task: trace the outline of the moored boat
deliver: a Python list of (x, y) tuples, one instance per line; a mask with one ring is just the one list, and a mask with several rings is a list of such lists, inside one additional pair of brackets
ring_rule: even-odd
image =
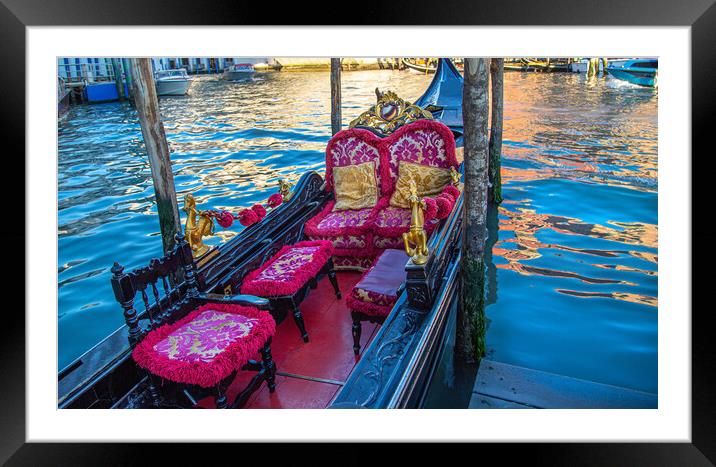
[(172, 95), (177, 96), (188, 94), (193, 79), (188, 75), (187, 70), (182, 68), (183, 69), (162, 70), (155, 72), (155, 80), (157, 92), (157, 95), (162, 96)]
[[(248, 226), (225, 244), (211, 249), (202, 244), (202, 236), (212, 232), (213, 220), (227, 222), (227, 213), (198, 209), (192, 197), (185, 198), (186, 233), (177, 237), (177, 247), (169, 254), (131, 272), (117, 264), (112, 268), (114, 293), (127, 324), (59, 372), (59, 408), (220, 407), (420, 407), (444, 342), (447, 318), (455, 309), (461, 228), (460, 150), (454, 141), (462, 125), (451, 112), (459, 103), (455, 90), (463, 84), (453, 65), (441, 58), (434, 81), (419, 101), (426, 106), (414, 105), (389, 92), (377, 92), (378, 103), (351, 122), (351, 127), (334, 135), (326, 149), (326, 178), (312, 171), (302, 175), (292, 192), (282, 183), (279, 197), (269, 197), (269, 213), (261, 206), (242, 211), (236, 217)], [(208, 399), (199, 396), (208, 375), (176, 370), (179, 364), (151, 366), (149, 352), (165, 347), (167, 359), (181, 353), (181, 326), (195, 324), (191, 332), (198, 332), (199, 323), (185, 321), (208, 305), (268, 307), (277, 327), (262, 336), (261, 356), (248, 360), (242, 369), (254, 377), (239, 377)], [(403, 165), (418, 164), (406, 150), (404, 158), (391, 162), (389, 149), (425, 143), (437, 156), (425, 165), (444, 180), (433, 195), (418, 195), (417, 187), (409, 184), (407, 196), (397, 208), (388, 202), (399, 189)], [(339, 171), (356, 169), (367, 163), (376, 169), (375, 198), (381, 197), (373, 207), (337, 210)], [(296, 247), (316, 261), (314, 253), (328, 244), (333, 251), (330, 264), (322, 255), (320, 268), (306, 268), (298, 288), (283, 287), (277, 294), (261, 298), (252, 296), (280, 283), (289, 261), (281, 260)], [(219, 328), (251, 327), (251, 317), (238, 324), (234, 321), (221, 322)], [(389, 292), (375, 289), (391, 284)], [(380, 262), (388, 254), (390, 261)]]
[(253, 76), (256, 70), (253, 64), (249, 63), (238, 63), (236, 64), (232, 64), (229, 68), (225, 69), (222, 75), (222, 79), (230, 81), (235, 81), (249, 78)]
[(544, 57), (546, 58), (509, 58), (504, 60), (504, 71), (518, 71), (541, 72), (562, 72), (573, 71), (570, 60), (568, 59)]
[[(433, 58), (404, 58), (401, 59), (404, 66), (410, 70), (425, 74), (431, 74), (436, 73), (439, 62), (443, 59)], [(462, 69), (462, 59), (454, 58), (453, 59), (449, 59), (457, 69)]]
[(642, 86), (653, 87), (657, 87), (658, 73), (658, 59), (633, 59), (618, 63), (611, 62), (607, 67), (606, 71), (615, 78)]

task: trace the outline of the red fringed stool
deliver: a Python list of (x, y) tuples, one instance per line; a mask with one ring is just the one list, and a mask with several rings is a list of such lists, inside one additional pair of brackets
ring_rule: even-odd
[[(155, 375), (173, 382), (200, 388), (216, 388), (215, 396), (217, 408), (226, 408), (228, 404), (224, 391), (237, 372), (242, 369), (259, 370), (266, 381), (270, 392), (274, 392), (276, 368), (271, 356), (270, 343), (275, 331), (275, 323), (270, 313), (251, 307), (232, 304), (208, 303), (190, 312), (184, 317), (174, 323), (161, 326), (148, 333), (135, 347), (132, 354), (136, 364), (150, 372), (150, 377)], [(262, 364), (251, 359), (261, 353)]]
[(299, 305), (305, 297), (309, 287), (313, 288), (317, 287), (317, 276), (322, 273), (327, 275), (335, 291), (336, 296), (339, 300), (341, 296), (332, 260), (333, 248), (332, 241), (304, 241), (291, 245), (286, 245), (274, 256), (260, 267), (246, 275), (240, 289), (242, 294), (256, 295), (268, 299), (275, 318), (279, 321), (286, 312), (291, 312), (305, 342), (309, 340), (305, 327), (304, 320)]
[(352, 290), (346, 301), (353, 320), (352, 331), (354, 343), (353, 350), (357, 356), (360, 352), (360, 340), (362, 328), (362, 320), (382, 324), (392, 309), (400, 293), (402, 286), (406, 279), (405, 265), (407, 261), (406, 253), (402, 250), (392, 249), (387, 249), (376, 259), (370, 269), (366, 271)]

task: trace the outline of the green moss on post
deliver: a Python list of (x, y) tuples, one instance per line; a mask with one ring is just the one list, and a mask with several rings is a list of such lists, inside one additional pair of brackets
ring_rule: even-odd
[(503, 200), (502, 196), (501, 177), (501, 156), (503, 133), (503, 108), (504, 58), (492, 58), (490, 66), (490, 77), (492, 101), (491, 104), (491, 121), (489, 141), (489, 180), (491, 188), (489, 194), (490, 201), (496, 204), (500, 204)]
[(483, 259), (467, 258), (462, 261), (461, 280), (461, 285), (463, 297), (462, 303), (464, 316), (467, 321), (458, 327), (458, 334), (465, 333), (469, 335), (463, 335), (461, 339), (472, 342), (472, 355), (466, 355), (467, 362), (476, 362), (486, 355), (486, 342), (485, 289), (485, 267)]

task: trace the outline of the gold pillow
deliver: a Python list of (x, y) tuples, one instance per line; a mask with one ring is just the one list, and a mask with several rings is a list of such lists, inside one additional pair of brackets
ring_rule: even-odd
[(334, 188), (336, 201), (333, 211), (348, 210), (353, 210), (373, 207), (377, 204), (378, 196), (377, 183), (375, 173), (375, 161), (371, 161), (360, 164), (333, 168), (333, 172)]
[(399, 175), (395, 186), (395, 190), (390, 199), (390, 205), (396, 207), (409, 208), (410, 184), (411, 179), (415, 181), (419, 198), (439, 194), (447, 184), (451, 182), (450, 170), (442, 168), (428, 166), (420, 164), (403, 161), (399, 161)]

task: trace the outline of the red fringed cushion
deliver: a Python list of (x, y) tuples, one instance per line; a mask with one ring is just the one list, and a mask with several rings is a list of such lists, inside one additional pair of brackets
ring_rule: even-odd
[(405, 264), (409, 259), (403, 250), (390, 249), (384, 251), (376, 260), (370, 269), (366, 271), (351, 292), (346, 301), (348, 307), (352, 310), (375, 316), (387, 316), (390, 312), (397, 299), (397, 291), (406, 278)]
[(306, 241), (284, 246), (281, 250), (262, 266), (246, 275), (241, 288), (241, 293), (267, 297), (291, 295), (296, 292), (307, 283), (309, 279), (316, 276), (320, 270), (333, 255), (333, 246), (331, 241), (318, 241)]
[(243, 366), (249, 359), (253, 358), (275, 331), (275, 321), (269, 313), (255, 308), (228, 304), (205, 304), (175, 323), (162, 326), (150, 332), (134, 349), (132, 355), (138, 365), (156, 375), (174, 382), (209, 387), (213, 386)]

